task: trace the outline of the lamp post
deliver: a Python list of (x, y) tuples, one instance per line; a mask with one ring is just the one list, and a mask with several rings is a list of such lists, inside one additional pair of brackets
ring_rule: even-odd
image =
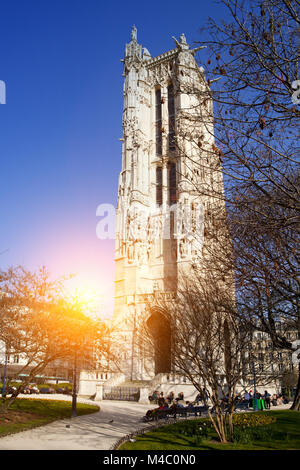
[(257, 411), (258, 407), (257, 409), (257, 402), (256, 385), (256, 376), (254, 364), (254, 361), (252, 361), (252, 366), (253, 378), (254, 394), (254, 411)]
[(77, 415), (77, 354), (76, 347), (74, 353), (73, 373), (73, 380), (72, 399), (72, 417), (76, 417)]

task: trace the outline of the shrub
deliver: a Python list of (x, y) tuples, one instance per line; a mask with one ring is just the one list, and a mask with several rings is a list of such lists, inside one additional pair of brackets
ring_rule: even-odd
[(234, 442), (245, 444), (249, 443), (256, 440), (267, 441), (273, 440), (275, 435), (275, 431), (270, 425), (276, 422), (276, 418), (268, 415), (255, 413), (256, 414), (241, 414), (233, 416), (233, 421), (234, 427), (233, 438)]
[(55, 389), (62, 388), (68, 388), (68, 390), (72, 390), (72, 384), (68, 383), (61, 383), (57, 384), (49, 383), (44, 383), (42, 384), (38, 384), (37, 386), (39, 389), (44, 388), (51, 388), (57, 390)]
[(68, 390), (72, 390), (72, 384), (67, 382), (68, 383), (64, 383), (54, 384), (53, 383), (52, 388), (58, 389), (59, 388), (63, 388), (61, 389), (67, 388)]
[(235, 427), (233, 433), (233, 441), (237, 443), (248, 444), (253, 440), (250, 430), (252, 428), (247, 428), (247, 429), (240, 427)]

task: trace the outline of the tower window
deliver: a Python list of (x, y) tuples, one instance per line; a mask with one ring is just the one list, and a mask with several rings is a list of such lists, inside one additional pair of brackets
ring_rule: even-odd
[(168, 86), (168, 109), (169, 129), (169, 150), (174, 152), (175, 148), (175, 113), (174, 92), (174, 88), (172, 84)]
[(175, 163), (171, 163), (170, 165), (169, 163), (168, 179), (169, 179), (168, 183), (169, 191), (169, 204), (171, 205), (177, 202), (177, 198), (176, 171), (176, 165)]
[(162, 115), (161, 94), (161, 89), (157, 89), (156, 91), (155, 100), (155, 105), (156, 103), (155, 110), (156, 115), (155, 118), (156, 140), (156, 155), (160, 156), (162, 153)]
[(157, 167), (156, 170), (156, 204), (159, 206), (163, 205), (162, 204), (162, 169), (161, 167)]

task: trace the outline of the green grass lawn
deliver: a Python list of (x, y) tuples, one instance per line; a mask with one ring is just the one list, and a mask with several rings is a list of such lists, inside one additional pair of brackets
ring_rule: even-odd
[[(40, 399), (18, 398), (11, 407), (9, 411), (3, 415), (0, 412), (0, 437), (10, 434), (22, 431), (46, 424), (59, 419), (71, 417), (72, 406), (71, 402), (59, 400), (46, 400)], [(93, 413), (99, 410), (98, 406), (89, 404), (77, 403), (77, 412), (78, 416)]]
[[(289, 410), (281, 410), (277, 411), (269, 411), (259, 412), (265, 415), (276, 417), (276, 422), (269, 425), (266, 434), (264, 439), (255, 440), (247, 443), (235, 443), (221, 444), (216, 442), (217, 436), (214, 430), (210, 428), (208, 438), (203, 440), (201, 443), (197, 443), (195, 437), (182, 433), (184, 427), (188, 426), (187, 421), (183, 421), (173, 424), (165, 426), (136, 437), (136, 442), (126, 442), (120, 448), (120, 450), (283, 450), (300, 449), (300, 412)], [(197, 421), (200, 425), (209, 420), (198, 419)]]

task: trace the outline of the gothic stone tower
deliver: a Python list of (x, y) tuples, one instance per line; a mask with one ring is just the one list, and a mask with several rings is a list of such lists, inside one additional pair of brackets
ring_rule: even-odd
[[(187, 269), (199, 256), (203, 231), (203, 209), (210, 203), (195, 190), (195, 182), (200, 184), (208, 177), (199, 170), (199, 139), (202, 139), (202, 149), (213, 144), (212, 104), (209, 99), (201, 113), (205, 118), (205, 125), (198, 117), (197, 93), (208, 88), (202, 69), (198, 67), (193, 54), (200, 48), (191, 51), (183, 33), (179, 42), (175, 39), (176, 48), (152, 58), (150, 52), (137, 43), (137, 31), (133, 26), (130, 43), (126, 45), (124, 63), (124, 101), (122, 151), (122, 169), (119, 177), (118, 204), (116, 218), (116, 240), (115, 259), (116, 265), (114, 321), (122, 332), (121, 342), (125, 345), (123, 372), (133, 379), (141, 379), (170, 370), (170, 339), (167, 326), (161, 322), (157, 330), (155, 359), (152, 369), (146, 368), (144, 359), (137, 350), (134, 337), (136, 321), (155, 292), (159, 292), (168, 295), (176, 291), (179, 270)], [(213, 182), (209, 175), (209, 184), (223, 184), (218, 171)], [(178, 209), (181, 215), (175, 214), (174, 208)], [(154, 331), (156, 319), (152, 319)]]

